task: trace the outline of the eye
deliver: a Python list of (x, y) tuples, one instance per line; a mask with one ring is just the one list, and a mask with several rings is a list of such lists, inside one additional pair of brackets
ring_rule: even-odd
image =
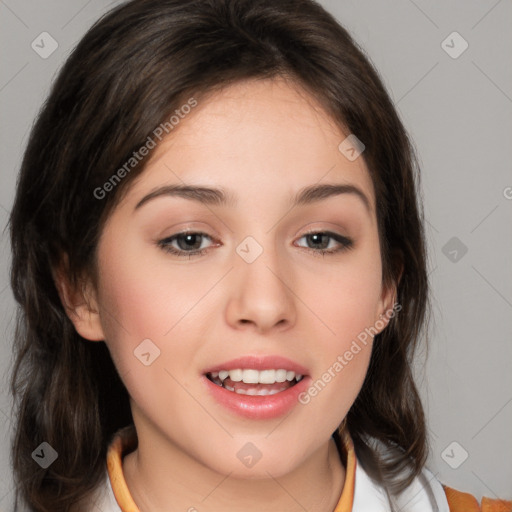
[[(334, 254), (347, 250), (353, 247), (353, 241), (349, 238), (339, 234), (327, 231), (312, 231), (300, 237), (305, 239), (313, 244), (311, 250), (319, 255)], [(334, 240), (334, 244), (330, 243)]]
[(202, 245), (205, 238), (212, 240), (210, 236), (204, 233), (188, 231), (189, 232), (184, 232), (175, 234), (162, 240), (158, 241), (158, 245), (166, 252), (182, 257), (189, 257), (205, 253), (209, 248)]
[[(207, 252), (210, 246), (204, 247), (203, 243), (206, 239), (213, 240), (207, 233), (188, 231), (175, 234), (162, 240), (158, 241), (158, 246), (162, 248), (165, 252), (173, 254), (179, 257), (189, 257), (201, 255)], [(306, 239), (308, 244), (311, 243), (314, 247), (305, 247), (314, 254), (322, 256), (336, 254), (354, 247), (351, 239), (333, 232), (315, 231), (303, 235), (300, 239)]]

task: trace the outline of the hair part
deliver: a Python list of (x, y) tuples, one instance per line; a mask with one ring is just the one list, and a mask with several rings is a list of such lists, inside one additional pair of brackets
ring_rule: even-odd
[[(61, 302), (54, 280), (55, 270), (63, 267), (71, 284), (78, 288), (87, 275), (97, 283), (97, 244), (106, 220), (150, 159), (139, 162), (100, 200), (93, 191), (104, 185), (190, 96), (200, 102), (214, 91), (240, 81), (284, 77), (310, 93), (340, 127), (345, 127), (365, 143), (364, 157), (375, 191), (384, 286), (396, 285), (401, 311), (375, 339), (368, 372), (361, 390), (346, 419), (358, 456), (370, 475), (393, 495), (406, 488), (425, 465), (428, 449), (424, 413), (410, 367), (426, 317), (428, 294), (422, 210), (418, 200), (419, 170), (411, 142), (378, 75), (369, 60), (344, 28), (316, 2), (305, 0), (135, 0), (114, 8), (92, 26), (65, 62), (32, 129), (21, 167), (14, 204), (9, 221), (12, 250), (11, 284), (18, 307), (14, 346), (16, 355), (11, 384), (16, 410), (16, 428), (11, 457), (19, 496), (35, 511), (67, 511), (96, 487), (105, 476), (106, 448), (116, 430), (132, 422), (128, 395), (104, 343), (92, 343), (78, 335)], [(60, 454), (49, 468), (42, 470), (31, 458), (32, 451), (45, 440)], [(368, 438), (375, 438), (391, 449), (387, 457), (380, 456)]]

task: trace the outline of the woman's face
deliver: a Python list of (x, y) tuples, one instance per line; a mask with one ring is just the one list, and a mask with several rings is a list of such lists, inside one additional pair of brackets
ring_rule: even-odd
[[(381, 289), (382, 274), (373, 186), (363, 159), (338, 148), (349, 134), (340, 131), (309, 95), (279, 79), (237, 83), (201, 102), (187, 114), (154, 151), (150, 163), (109, 218), (98, 246), (99, 284), (96, 297), (99, 311), (97, 339), (104, 339), (131, 398), (132, 410), (140, 441), (157, 442), (163, 452), (167, 446), (218, 472), (246, 477), (278, 476), (289, 472), (325, 446), (355, 400), (365, 378), (373, 342), (366, 329), (383, 326), (378, 317), (392, 307), (392, 293)], [(179, 193), (163, 193), (160, 187), (192, 187)], [(349, 187), (335, 193), (337, 186)], [(177, 235), (186, 231), (194, 235)]]

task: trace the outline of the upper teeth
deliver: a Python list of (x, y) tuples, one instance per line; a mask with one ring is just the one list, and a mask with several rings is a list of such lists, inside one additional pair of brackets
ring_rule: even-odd
[(292, 371), (288, 371), (284, 369), (269, 369), (260, 371), (253, 369), (234, 369), (229, 371), (223, 370), (211, 373), (212, 378), (218, 377), (222, 382), (229, 376), (232, 381), (237, 382), (243, 381), (244, 383), (251, 384), (258, 384), (256, 383), (268, 384), (279, 383), (296, 379), (297, 381), (301, 380), (303, 376)]

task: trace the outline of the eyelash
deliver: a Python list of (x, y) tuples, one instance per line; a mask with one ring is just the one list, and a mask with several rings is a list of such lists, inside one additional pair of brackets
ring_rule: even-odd
[[(211, 248), (197, 249), (193, 251), (188, 251), (178, 250), (171, 246), (172, 241), (179, 237), (183, 237), (191, 235), (201, 235), (211, 239), (213, 238), (205, 233), (193, 231), (187, 231), (175, 234), (162, 240), (158, 241), (158, 246), (162, 248), (165, 252), (170, 253), (179, 257), (186, 257), (199, 256), (207, 252)], [(333, 239), (342, 245), (334, 250), (329, 250), (323, 249), (317, 250), (309, 248), (303, 248), (312, 252), (315, 256), (322, 257), (326, 255), (333, 255), (353, 248), (353, 240), (344, 236), (328, 231), (311, 231), (302, 235), (300, 238), (313, 235), (323, 235)]]

